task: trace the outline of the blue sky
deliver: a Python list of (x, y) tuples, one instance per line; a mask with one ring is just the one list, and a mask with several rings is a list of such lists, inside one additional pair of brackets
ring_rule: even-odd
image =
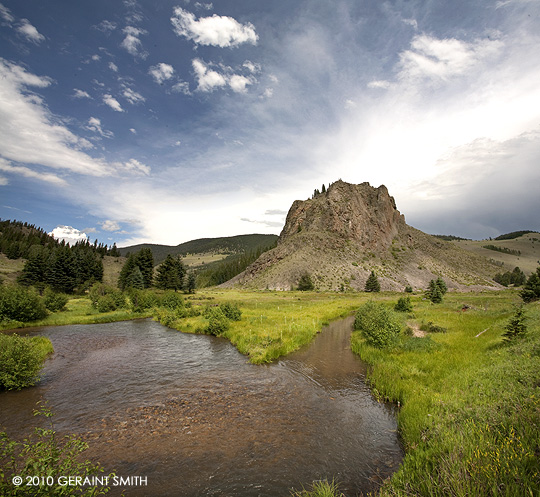
[(102, 0), (0, 0), (0, 218), (32, 222), (49, 231), (60, 225), (70, 226), (106, 243), (128, 244), (143, 242), (177, 244), (191, 239), (253, 233), (279, 233), (292, 201), (309, 197), (314, 189), (339, 179), (354, 183), (385, 184), (409, 224), (424, 231), (481, 238), (519, 229), (540, 229), (540, 4), (539, 0), (407, 1), (320, 0), (259, 2), (251, 0), (196, 1)]

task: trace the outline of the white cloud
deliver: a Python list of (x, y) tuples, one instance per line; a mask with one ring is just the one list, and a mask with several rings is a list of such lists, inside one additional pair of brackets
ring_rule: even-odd
[(391, 85), (392, 84), (388, 81), (382, 80), (373, 80), (375, 81), (371, 81), (367, 84), (368, 88), (383, 89), (388, 89)]
[(247, 91), (246, 87), (254, 82), (251, 79), (241, 75), (233, 74), (229, 79), (229, 85), (234, 92), (240, 93), (244, 93)]
[(93, 117), (92, 117), (88, 120), (88, 124), (85, 128), (89, 130), (99, 134), (101, 136), (107, 138), (112, 138), (114, 137), (114, 133), (108, 130), (104, 130), (102, 127), (100, 119)]
[(171, 65), (164, 63), (160, 63), (154, 66), (151, 66), (148, 72), (154, 79), (158, 84), (162, 84), (163, 82), (172, 78), (174, 74), (174, 69)]
[(205, 3), (197, 2), (193, 5), (197, 8), (203, 9), (206, 10), (212, 10), (213, 8), (213, 4), (211, 3)]
[(103, 102), (115, 111), (119, 112), (123, 112), (124, 111), (121, 106), (119, 102), (113, 97), (109, 94), (107, 94), (103, 96)]
[(107, 20), (103, 20), (99, 25), (94, 26), (94, 28), (108, 34), (116, 29), (117, 26), (116, 23)]
[(132, 128), (129, 129), (129, 130), (131, 133), (136, 135), (137, 133), (136, 129)]
[(0, 155), (9, 160), (30, 164), (38, 164), (57, 169), (62, 169), (89, 175), (104, 175), (111, 172), (106, 164), (83, 153), (78, 149), (88, 147), (88, 142), (75, 135), (64, 126), (60, 125), (40, 99), (29, 91), (29, 87), (45, 88), (51, 84), (51, 79), (47, 77), (40, 77), (27, 72), (24, 68), (0, 59)]
[(38, 44), (45, 40), (45, 37), (41, 34), (38, 31), (27, 19), (20, 19), (20, 25), (15, 29), (28, 40), (36, 44)]
[(15, 18), (11, 15), (11, 11), (2, 4), (0, 4), (0, 16), (6, 23), (10, 24), (14, 22)]
[(176, 7), (171, 21), (173, 25), (175, 33), (179, 36), (183, 36), (191, 40), (200, 45), (209, 45), (223, 47), (235, 47), (245, 43), (257, 44), (258, 36), (255, 31), (254, 27), (251, 23), (241, 24), (232, 17), (214, 15), (210, 17), (204, 17), (197, 20), (193, 14), (179, 7)]
[(213, 91), (216, 88), (222, 87), (227, 85), (227, 80), (223, 75), (209, 68), (204, 62), (199, 59), (195, 59), (191, 62), (194, 69), (198, 84), (197, 90), (205, 92)]
[(132, 55), (136, 57), (146, 58), (148, 54), (144, 51), (142, 51), (142, 43), (139, 37), (147, 33), (145, 30), (130, 26), (125, 27), (122, 32), (126, 35), (124, 39), (121, 44), (121, 47), (125, 49)]
[[(51, 173), (47, 173), (36, 171), (32, 169), (22, 166), (14, 166), (4, 159), (0, 158), (0, 171), (8, 173), (16, 174), (28, 178), (35, 179), (53, 184), (57, 186), (67, 186), (67, 182), (63, 179)], [(5, 184), (7, 184), (7, 179), (5, 178)]]
[(88, 236), (84, 233), (75, 228), (68, 226), (60, 225), (55, 228), (52, 232), (48, 233), (51, 236), (60, 241), (64, 240), (67, 244), (73, 245), (80, 241), (84, 241), (88, 240)]
[(146, 99), (141, 95), (130, 88), (125, 88), (123, 92), (123, 96), (127, 99), (129, 103), (133, 104), (137, 104), (145, 102)]
[(172, 91), (178, 93), (182, 93), (186, 95), (190, 95), (191, 93), (189, 87), (189, 83), (184, 81), (179, 81), (172, 86)]
[(485, 59), (497, 55), (503, 45), (501, 41), (487, 38), (470, 43), (453, 38), (447, 39), (438, 39), (424, 34), (415, 36), (411, 43), (411, 49), (400, 54), (401, 70), (399, 75), (401, 79), (422, 77), (446, 79), (453, 76), (462, 74)]
[(122, 230), (120, 225), (117, 221), (111, 220), (106, 220), (100, 224), (103, 230), (108, 231), (114, 232)]
[(261, 65), (257, 63), (254, 63), (248, 60), (246, 60), (243, 64), (242, 66), (249, 70), (251, 73), (256, 74), (261, 72)]
[(118, 66), (113, 62), (109, 62), (108, 66), (109, 66), (110, 69), (114, 72), (118, 72)]
[(91, 97), (88, 92), (78, 89), (74, 89), (73, 99), (74, 98), (81, 99), (86, 98), (91, 99)]
[(149, 175), (151, 171), (150, 167), (143, 164), (135, 159), (130, 159), (129, 161), (122, 163), (116, 164), (119, 168), (136, 174)]

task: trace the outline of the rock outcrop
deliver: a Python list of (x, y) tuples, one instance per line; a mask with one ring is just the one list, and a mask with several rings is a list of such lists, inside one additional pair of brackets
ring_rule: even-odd
[(312, 199), (294, 202), (289, 211), (276, 248), (264, 254), (244, 272), (227, 282), (225, 286), (239, 286), (252, 288), (286, 290), (294, 288), (303, 274), (307, 273), (311, 276), (316, 288), (323, 290), (363, 290), (367, 278), (372, 270), (377, 274), (383, 290), (402, 290), (407, 284), (415, 288), (425, 288), (431, 279), (441, 276), (446, 280), (449, 287), (461, 289), (496, 286), (491, 279), (495, 269), (486, 260), (464, 251), (452, 244), (426, 234), (407, 225), (404, 216), (398, 211), (394, 200), (384, 185), (375, 188), (366, 183), (355, 185), (340, 180), (330, 186), (326, 192), (315, 195)]

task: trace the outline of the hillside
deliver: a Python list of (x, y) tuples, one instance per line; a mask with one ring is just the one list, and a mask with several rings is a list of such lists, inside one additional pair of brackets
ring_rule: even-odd
[[(491, 261), (498, 266), (497, 272), (501, 272), (512, 271), (515, 267), (519, 267), (527, 276), (534, 272), (540, 263), (540, 233), (535, 232), (531, 232), (512, 239), (503, 239), (483, 240), (479, 241), (473, 240), (467, 240), (451, 241), (455, 246), (470, 252), (476, 255), (484, 257)], [(498, 247), (506, 252), (503, 252), (483, 247), (490, 246)]]
[(129, 253), (134, 253), (143, 248), (150, 248), (153, 254), (155, 263), (158, 264), (162, 262), (168, 254), (175, 255), (180, 255), (184, 257), (184, 262), (192, 267), (198, 266), (221, 260), (230, 255), (250, 252), (273, 245), (277, 239), (277, 235), (257, 234), (247, 234), (228, 237), (210, 238), (206, 238), (189, 241), (175, 246), (162, 245), (156, 244), (140, 244), (118, 249), (123, 256)]
[(224, 285), (249, 288), (290, 289), (296, 286), (302, 274), (307, 273), (311, 276), (318, 290), (362, 290), (371, 271), (377, 274), (383, 290), (403, 290), (408, 284), (416, 289), (425, 289), (431, 279), (442, 276), (450, 288), (460, 290), (499, 287), (491, 278), (501, 269), (485, 258), (464, 249), (453, 242), (447, 242), (408, 226), (385, 186), (375, 188), (366, 183), (354, 185), (339, 181), (330, 186), (327, 191), (304, 201), (295, 201), (290, 209), (276, 248), (265, 253), (245, 271)]

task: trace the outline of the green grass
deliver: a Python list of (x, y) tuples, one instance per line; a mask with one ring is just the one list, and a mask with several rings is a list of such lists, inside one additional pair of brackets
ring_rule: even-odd
[(0, 330), (14, 329), (41, 326), (59, 326), (75, 324), (92, 324), (112, 322), (142, 318), (151, 316), (151, 311), (143, 313), (135, 313), (127, 309), (120, 309), (112, 312), (100, 313), (94, 308), (93, 308), (89, 299), (84, 297), (70, 299), (64, 311), (52, 313), (45, 318), (41, 320), (24, 323), (11, 321), (9, 322), (0, 323)]
[[(513, 292), (478, 294), (447, 294), (442, 304), (433, 305), (414, 297), (414, 319), (418, 323), (430, 321), (447, 329), (446, 333), (429, 334), (426, 338), (402, 337), (399, 344), (388, 350), (375, 349), (366, 344), (358, 332), (353, 333), (352, 347), (371, 367), (369, 378), (374, 394), (381, 399), (399, 402), (398, 424), (406, 455), (400, 469), (379, 493), (384, 496), (412, 495), (425, 496), (517, 496), (539, 495), (540, 488), (540, 307), (538, 303), (527, 306), (528, 337), (511, 344), (501, 342), (504, 328), (513, 310), (511, 304), (519, 299)], [(470, 309), (462, 311), (463, 304), (469, 305)]]

